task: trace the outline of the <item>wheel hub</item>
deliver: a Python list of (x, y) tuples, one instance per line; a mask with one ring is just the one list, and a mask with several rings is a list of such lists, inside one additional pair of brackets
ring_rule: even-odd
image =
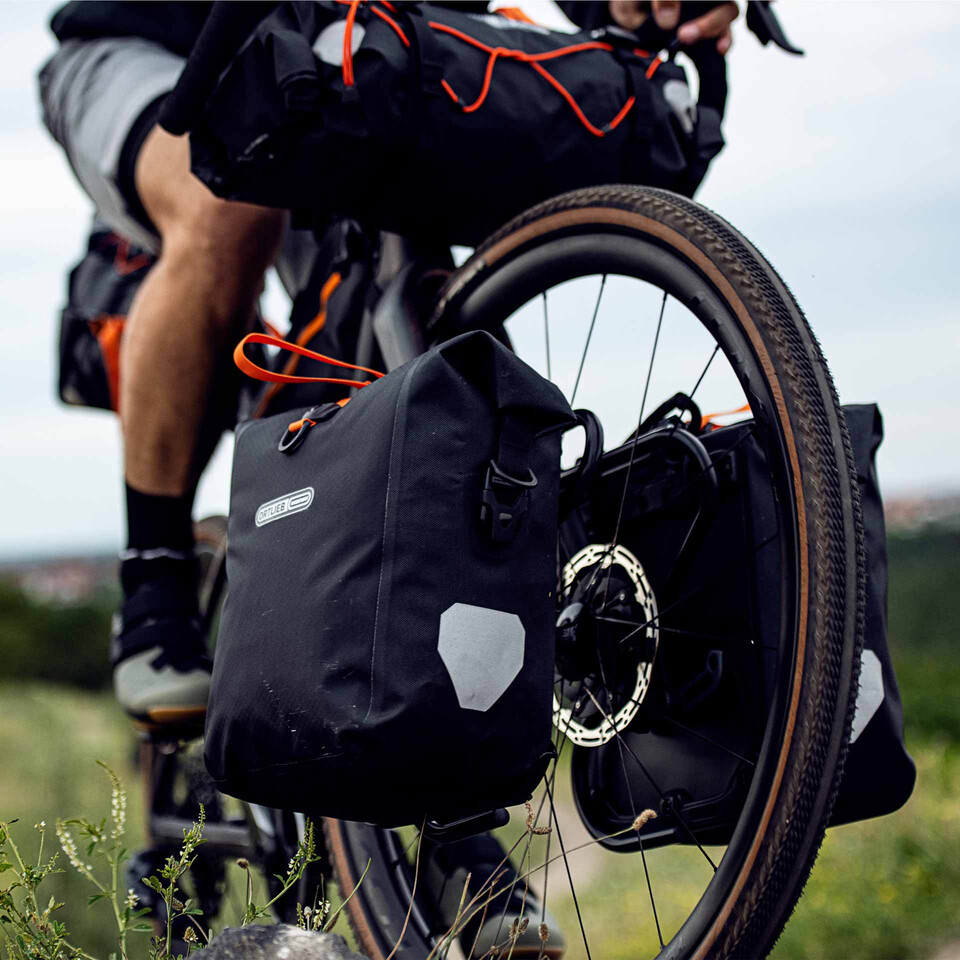
[(658, 642), (657, 603), (642, 566), (632, 552), (621, 544), (591, 544), (581, 549), (564, 567), (560, 590), (567, 601), (557, 620), (557, 682), (554, 693), (553, 720), (559, 731), (580, 746), (601, 746), (632, 723), (647, 692)]

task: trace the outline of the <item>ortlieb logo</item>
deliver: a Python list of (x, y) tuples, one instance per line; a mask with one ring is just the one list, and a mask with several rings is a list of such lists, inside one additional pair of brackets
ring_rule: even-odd
[(287, 494), (262, 504), (257, 510), (255, 517), (256, 526), (259, 527), (288, 515), (304, 511), (311, 506), (314, 496), (314, 487), (308, 487)]

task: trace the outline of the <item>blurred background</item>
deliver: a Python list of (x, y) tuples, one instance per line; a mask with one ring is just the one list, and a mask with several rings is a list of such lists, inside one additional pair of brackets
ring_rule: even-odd
[[(768, 256), (791, 287), (820, 339), (844, 403), (877, 401), (885, 417), (886, 439), (878, 458), (889, 532), (890, 639), (904, 703), (907, 744), (919, 767), (916, 792), (905, 808), (890, 817), (831, 830), (806, 892), (774, 955), (778, 957), (960, 958), (960, 630), (960, 420), (954, 412), (960, 380), (960, 326), (957, 322), (958, 190), (960, 4), (911, 2), (781, 4), (777, 9), (790, 38), (808, 52), (802, 60), (764, 47), (738, 21), (730, 60), (731, 92), (725, 130), (728, 143), (697, 197), (737, 226)], [(40, 124), (34, 75), (55, 44), (45, 25), (56, 4), (2, 0), (0, 80), (0, 310), (3, 321), (0, 420), (0, 821), (19, 816), (22, 825), (80, 814), (98, 818), (109, 810), (109, 786), (93, 760), (110, 762), (131, 786), (131, 824), (139, 822), (134, 738), (110, 694), (106, 655), (109, 616), (115, 603), (115, 558), (122, 534), (119, 432), (111, 414), (61, 406), (55, 396), (58, 314), (65, 298), (67, 269), (83, 252), (90, 211), (60, 152)], [(87, 893), (74, 878), (59, 878), (73, 902), (68, 921), (87, 951), (106, 956), (110, 932), (83, 906)], [(227, 512), (230, 446), (225, 440), (200, 490), (197, 514)], [(523, 8), (542, 23), (561, 22), (548, 0), (529, 0)], [(266, 315), (282, 320), (286, 304), (275, 280), (266, 295)], [(612, 934), (604, 957), (631, 956), (629, 938)]]

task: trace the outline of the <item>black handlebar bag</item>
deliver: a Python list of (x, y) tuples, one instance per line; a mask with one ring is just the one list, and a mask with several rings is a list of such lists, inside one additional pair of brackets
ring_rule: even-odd
[(379, 228), (472, 246), (512, 217), (540, 201), (572, 189), (607, 183), (638, 183), (692, 194), (724, 142), (719, 129), (726, 87), (714, 104), (693, 102), (682, 67), (640, 48), (635, 36), (613, 27), (567, 35), (499, 14), (479, 14), (423, 3), (345, 3), (298, 0), (283, 3), (253, 31), (220, 78), (191, 134), (192, 169), (218, 196), (288, 209), (310, 209), (354, 218)]
[(562, 394), (488, 334), (475, 332), (455, 338), (363, 388), (344, 406), (333, 403), (314, 408), (290, 430), (290, 414), (249, 422), (238, 430), (233, 469), (227, 562), (228, 589), (217, 641), (205, 741), (205, 763), (220, 790), (246, 800), (340, 818), (396, 825), (429, 819), (452, 820), (527, 800), (552, 756), (551, 731), (557, 524), (561, 431), (576, 422)]

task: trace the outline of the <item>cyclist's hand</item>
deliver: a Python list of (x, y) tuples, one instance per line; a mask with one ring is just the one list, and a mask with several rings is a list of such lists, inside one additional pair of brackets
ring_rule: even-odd
[[(732, 45), (731, 23), (740, 15), (736, 2), (727, 2), (711, 9), (706, 13), (680, 26), (677, 35), (681, 44), (688, 45), (704, 39), (717, 37), (717, 51), (725, 55)], [(629, 30), (635, 30), (646, 20), (649, 8), (657, 25), (664, 30), (673, 30), (677, 25), (680, 13), (680, 0), (652, 0), (649, 4), (643, 0), (609, 0), (609, 8), (612, 19), (620, 26)]]

